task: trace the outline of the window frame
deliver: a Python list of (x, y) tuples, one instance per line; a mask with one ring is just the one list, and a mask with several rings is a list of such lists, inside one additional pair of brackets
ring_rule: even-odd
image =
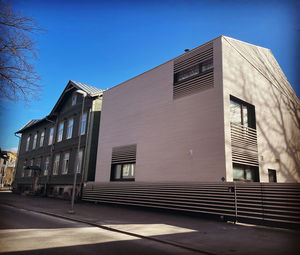
[[(84, 149), (83, 148), (78, 151), (80, 152), (76, 152), (76, 163), (75, 165), (76, 173), (79, 174), (82, 172), (83, 158), (84, 154), (83, 156)], [(79, 155), (81, 155), (80, 157), (79, 159)]]
[(50, 156), (48, 156), (45, 158), (44, 165), (44, 176), (47, 176), (49, 171), (50, 165)]
[[(252, 166), (248, 165), (233, 163), (232, 169), (233, 181), (240, 182), (259, 182), (259, 168), (257, 167)], [(235, 178), (235, 170), (239, 170), (243, 171), (243, 178), (239, 179)], [(247, 179), (247, 175), (250, 171), (253, 178), (251, 179)]]
[(71, 104), (72, 106), (76, 105), (77, 101), (77, 94), (73, 94), (72, 97)]
[[(67, 132), (66, 139), (71, 139), (73, 134), (74, 118), (70, 118), (69, 120), (68, 118), (67, 128)], [(72, 124), (73, 125), (70, 125), (70, 121)]]
[(43, 147), (44, 146), (45, 136), (45, 130), (43, 130), (40, 135), (39, 147)]
[[(112, 164), (111, 168), (111, 172), (110, 181), (135, 181), (136, 163), (134, 162), (128, 162), (124, 163)], [(127, 165), (131, 165), (129, 166), (134, 168), (129, 170), (129, 171), (133, 171), (133, 174), (129, 175), (131, 177), (124, 177), (124, 166), (126, 166)], [(116, 177), (117, 173), (116, 175), (117, 167), (119, 166), (121, 167), (120, 172), (120, 177)]]
[(60, 121), (58, 127), (57, 137), (56, 141), (58, 142), (61, 142), (63, 140), (64, 128), (64, 121)]
[(38, 133), (35, 133), (33, 137), (33, 139), (32, 150), (36, 149), (37, 145), (37, 139)]
[[(251, 129), (256, 129), (256, 121), (255, 110), (255, 106), (251, 104), (237, 98), (231, 95), (230, 96), (230, 121), (231, 123), (243, 126), (253, 128)], [(239, 123), (231, 121), (233, 120), (232, 105), (234, 104), (239, 105), (240, 114), (240, 121)], [(245, 123), (245, 111), (247, 111), (247, 123)]]
[(53, 144), (54, 132), (54, 127), (51, 127), (49, 130), (49, 134), (48, 145), (52, 145)]
[(62, 173), (63, 175), (68, 174), (69, 166), (70, 160), (69, 162), (70, 158), (70, 152), (65, 152), (64, 154), (62, 168)]
[[(86, 134), (87, 122), (87, 116), (88, 118), (87, 114), (88, 116), (87, 112), (85, 112), (81, 115), (80, 122), (79, 131), (79, 135), (83, 135)], [(84, 124), (84, 130), (82, 130), (83, 122)], [(83, 120), (83, 116), (85, 116), (84, 123)]]
[[(174, 84), (179, 84), (181, 83), (189, 80), (202, 75), (209, 72), (213, 71), (214, 67), (213, 58), (211, 58), (209, 59), (204, 61), (187, 68), (180, 71), (176, 73), (174, 73)], [(196, 74), (188, 75), (186, 77), (182, 78), (179, 81), (179, 76), (182, 74), (187, 73), (193, 69), (197, 70), (198, 71), (194, 73)], [(203, 66), (207, 65), (210, 64), (210, 67), (205, 70), (203, 70)]]
[[(277, 183), (277, 171), (274, 169), (268, 169), (268, 175), (269, 183)], [(275, 179), (273, 180), (272, 182), (271, 177)]]
[(26, 140), (26, 144), (25, 151), (29, 151), (29, 149), (31, 138), (31, 134), (29, 134)]
[(58, 175), (60, 163), (60, 154), (58, 153), (56, 154), (55, 154), (53, 163), (53, 167), (52, 174), (54, 175)]

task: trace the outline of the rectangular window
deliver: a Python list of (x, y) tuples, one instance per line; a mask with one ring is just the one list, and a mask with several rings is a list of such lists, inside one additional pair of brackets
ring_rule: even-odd
[(270, 169), (268, 169), (269, 182), (272, 183), (276, 183), (277, 181), (276, 170)]
[(112, 148), (111, 175), (110, 180), (113, 181), (135, 181), (135, 170), (136, 154), (137, 146), (136, 144), (132, 144), (130, 145), (120, 146)]
[(69, 161), (70, 153), (68, 152), (64, 154), (63, 164), (62, 169), (62, 174), (67, 174), (68, 172), (69, 165)]
[(77, 94), (74, 94), (72, 97), (72, 106), (76, 104), (77, 100)]
[(63, 136), (64, 122), (63, 121), (59, 123), (58, 133), (57, 138), (57, 142), (63, 141), (62, 140)]
[(41, 166), (42, 157), (41, 157), (37, 159), (35, 165), (39, 167)]
[[(30, 170), (32, 169), (28, 170), (28, 177), (31, 177), (32, 175), (32, 170)], [(30, 166), (33, 166), (34, 162), (34, 159), (31, 159), (30, 162)]]
[(54, 127), (51, 127), (49, 133), (49, 138), (48, 145), (51, 145), (53, 142), (54, 131)]
[(40, 137), (40, 147), (43, 147), (44, 143), (45, 133), (45, 131), (42, 131)]
[(73, 118), (68, 120), (67, 133), (67, 139), (71, 138), (72, 136), (73, 129), (73, 125), (74, 121)]
[(21, 174), (21, 177), (24, 177), (25, 175), (25, 170), (24, 170), (26, 166), (27, 168), (27, 160), (24, 160), (23, 166)]
[(238, 164), (233, 164), (233, 179), (234, 181), (253, 182), (257, 182), (259, 181), (258, 170), (258, 169), (259, 168), (250, 166)]
[(83, 149), (81, 149), (77, 155), (76, 162), (76, 171), (77, 173), (81, 173), (82, 169), (83, 152)]
[(230, 119), (231, 123), (233, 123), (247, 127), (253, 128), (255, 129), (256, 128), (255, 119), (255, 110), (254, 106), (235, 98), (231, 96), (230, 99)]
[(36, 148), (37, 140), (37, 132), (34, 136), (33, 141), (32, 149), (35, 149)]
[(44, 167), (44, 176), (47, 176), (48, 174), (50, 162), (50, 158), (48, 155), (45, 160)]
[(80, 131), (80, 135), (81, 135), (85, 134), (86, 130), (87, 115), (87, 113), (84, 113), (81, 118)]
[(177, 83), (184, 81), (202, 74), (208, 71), (213, 69), (213, 60), (211, 59), (206, 61), (187, 68), (181, 71), (177, 72), (174, 76), (174, 82)]
[(201, 66), (201, 72), (205, 72), (210, 70), (213, 69), (213, 60), (211, 59), (207, 61), (202, 63)]
[(112, 165), (111, 177), (111, 181), (133, 181), (135, 178), (135, 163), (128, 163), (124, 164), (116, 164)]
[(54, 159), (53, 170), (53, 175), (57, 175), (58, 174), (59, 164), (60, 158), (60, 154), (56, 154)]
[(26, 143), (26, 151), (30, 150), (29, 149), (30, 142), (31, 138), (31, 136), (30, 134), (27, 138)]
[(180, 82), (187, 79), (191, 77), (193, 77), (199, 74), (200, 74), (200, 70), (199, 65), (194, 65), (196, 66), (193, 66), (177, 73), (175, 76), (176, 78), (176, 82)]

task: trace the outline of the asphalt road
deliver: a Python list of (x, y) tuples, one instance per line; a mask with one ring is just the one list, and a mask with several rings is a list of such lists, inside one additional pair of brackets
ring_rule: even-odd
[(114, 254), (136, 254), (140, 255), (171, 254), (200, 254), (194, 252), (166, 244), (145, 239), (141, 239), (133, 236), (107, 230), (85, 224), (59, 218), (17, 208), (5, 205), (0, 205), (0, 254), (28, 254), (32, 255), (37, 254), (53, 254), (57, 255), (61, 254), (65, 255), (70, 254), (74, 255), (79, 254), (99, 255)]

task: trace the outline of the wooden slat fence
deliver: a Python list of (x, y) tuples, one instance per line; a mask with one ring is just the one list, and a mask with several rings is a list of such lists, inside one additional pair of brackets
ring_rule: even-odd
[(291, 224), (295, 227), (300, 227), (300, 184), (262, 183), (238, 183), (227, 182), (223, 183), (88, 183), (83, 191), (83, 200), (87, 201), (129, 205), (157, 208), (224, 216), (240, 222), (246, 222), (250, 220), (258, 221), (262, 224), (275, 223)]

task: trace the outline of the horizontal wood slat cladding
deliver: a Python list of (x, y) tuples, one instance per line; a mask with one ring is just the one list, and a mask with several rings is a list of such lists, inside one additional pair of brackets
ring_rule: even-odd
[(114, 147), (112, 150), (112, 164), (127, 163), (136, 161), (136, 144), (133, 144), (131, 145), (122, 146), (118, 147)]
[[(173, 97), (174, 99), (200, 92), (201, 91), (214, 86), (214, 80), (213, 69), (208, 71), (187, 79), (185, 81), (174, 83), (173, 92)], [(189, 52), (178, 58), (174, 60), (174, 74), (196, 65), (204, 62), (208, 60), (213, 59), (213, 44), (209, 43), (193, 51)]]
[(259, 164), (258, 160), (257, 137), (257, 133), (255, 129), (247, 127), (233, 123), (231, 123), (231, 135), (232, 157), (232, 162), (235, 163), (249, 165), (254, 166), (258, 166)]
[(250, 219), (258, 221), (262, 224), (271, 223), (280, 223), (291, 224), (292, 227), (300, 227), (300, 184), (262, 183), (239, 183), (226, 182), (222, 183), (124, 183), (88, 183), (84, 189), (83, 194), (83, 200), (87, 201), (129, 205), (158, 208), (217, 215), (227, 216), (241, 222), (245, 222)]
[(174, 73), (176, 73), (183, 70), (188, 68), (205, 61), (209, 59), (213, 58), (213, 44), (211, 43), (206, 45), (205, 45), (185, 54), (184, 55), (179, 57), (174, 60)]

